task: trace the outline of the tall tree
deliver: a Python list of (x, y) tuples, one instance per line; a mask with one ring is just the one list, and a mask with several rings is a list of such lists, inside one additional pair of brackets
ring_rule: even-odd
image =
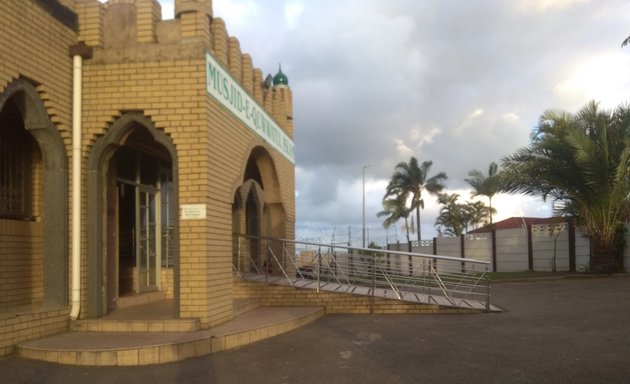
[(468, 219), (467, 224), (473, 228), (471, 229), (476, 229), (479, 224), (483, 225), (487, 225), (491, 222), (492, 214), (497, 212), (495, 209), (485, 205), (482, 201), (468, 201), (464, 207), (467, 214)]
[(407, 242), (409, 243), (410, 239), (409, 232), (409, 226), (408, 219), (410, 212), (406, 205), (407, 197), (403, 194), (399, 194), (392, 197), (383, 199), (382, 204), (384, 210), (377, 213), (377, 217), (387, 216), (383, 223), (384, 228), (388, 228), (402, 218), (404, 219), (406, 232)]
[(440, 193), (438, 199), (438, 203), (442, 205), (435, 223), (435, 227), (442, 227), (439, 232), (449, 236), (459, 236), (464, 233), (465, 230), (468, 225), (468, 215), (463, 205), (457, 202), (459, 195), (455, 193), (454, 194)]
[(488, 168), (488, 174), (485, 175), (480, 171), (476, 169), (469, 171), (470, 178), (464, 180), (474, 189), (471, 193), (472, 197), (479, 196), (483, 196), (488, 197), (489, 201), (490, 224), (493, 224), (493, 212), (495, 211), (492, 207), (492, 199), (494, 195), (502, 191), (503, 188), (501, 176), (499, 171), (499, 167), (496, 162), (491, 162)]
[(510, 191), (552, 199), (559, 214), (574, 216), (584, 225), (591, 240), (591, 271), (608, 273), (621, 268), (621, 252), (618, 232), (630, 215), (630, 106), (622, 105), (612, 111), (600, 110), (596, 102), (590, 102), (576, 113), (557, 111), (545, 111), (540, 118), (538, 127), (533, 132), (529, 146), (504, 159), (504, 174), (508, 183), (505, 187)]
[(480, 201), (458, 203), (459, 195), (455, 193), (451, 194), (445, 193), (441, 193), (438, 198), (438, 202), (441, 206), (435, 225), (439, 230), (440, 233), (450, 236), (458, 236), (467, 232), (469, 227), (475, 228), (479, 224), (487, 224), (490, 212), (490, 208)]
[(444, 189), (444, 181), (448, 178), (444, 172), (440, 172), (433, 176), (429, 177), (429, 172), (432, 165), (432, 161), (425, 161), (420, 165), (415, 157), (411, 157), (409, 163), (401, 162), (397, 164), (391, 179), (387, 187), (384, 199), (390, 196), (395, 196), (400, 195), (407, 199), (411, 196), (410, 211), (415, 210), (416, 214), (418, 241), (421, 241), (420, 209), (424, 209), (424, 201), (422, 192), (425, 191), (432, 195), (436, 195)]

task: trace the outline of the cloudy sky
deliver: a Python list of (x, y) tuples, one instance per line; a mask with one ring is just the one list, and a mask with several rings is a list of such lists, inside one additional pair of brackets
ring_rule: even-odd
[[(619, 44), (630, 34), (630, 2), (618, 0), (487, 0), (465, 1), (443, 0), (263, 0), (213, 0), (214, 16), (225, 19), (229, 34), (239, 38), (242, 50), (252, 55), (256, 67), (275, 75), (280, 62), (293, 90), (296, 155), (297, 215), (298, 227), (340, 227), (361, 224), (362, 170), (366, 167), (366, 226), (381, 227), (381, 221), (377, 217), (386, 184), (396, 164), (415, 155), (420, 161), (433, 160), (432, 174), (443, 171), (448, 175), (447, 188), (468, 200), (470, 194), (464, 179), (473, 167), (486, 172), (489, 164), (528, 144), (529, 134), (543, 111), (551, 108), (575, 111), (592, 98), (608, 108), (630, 100), (630, 46), (622, 49)], [(512, 216), (548, 216), (551, 212), (550, 205), (533, 198), (503, 195), (494, 198), (498, 220)], [(422, 213), (423, 237), (428, 238), (435, 234), (434, 224), (438, 208), (434, 198), (425, 196), (426, 208)], [(172, 1), (160, 0), (166, 18), (172, 17)]]

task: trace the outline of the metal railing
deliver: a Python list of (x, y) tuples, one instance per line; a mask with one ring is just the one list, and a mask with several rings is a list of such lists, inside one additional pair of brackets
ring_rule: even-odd
[(352, 247), (336, 244), (326, 244), (236, 234), (237, 255), (234, 270), (239, 275), (255, 274), (282, 279), (292, 286), (306, 279), (314, 283), (314, 289), (319, 291), (326, 286), (334, 286), (337, 292), (355, 292), (356, 287), (365, 287), (369, 295), (377, 296), (383, 294), (401, 300), (419, 300), (421, 296), (424, 302), (449, 305), (456, 307), (471, 307), (471, 302), (482, 303), (485, 310), (491, 310), (489, 273), (490, 263), (471, 259), (388, 250)]

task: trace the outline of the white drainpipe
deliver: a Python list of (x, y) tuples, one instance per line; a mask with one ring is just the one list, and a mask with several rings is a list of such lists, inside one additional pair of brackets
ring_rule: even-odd
[(72, 304), (70, 316), (72, 320), (78, 319), (80, 311), (81, 299), (81, 205), (82, 201), (81, 196), (81, 152), (82, 128), (81, 124), (82, 116), (82, 57), (79, 55), (73, 55), (73, 113), (72, 127), (73, 131), (72, 142), (72, 157), (73, 161), (72, 166), (72, 277), (71, 281), (72, 289)]

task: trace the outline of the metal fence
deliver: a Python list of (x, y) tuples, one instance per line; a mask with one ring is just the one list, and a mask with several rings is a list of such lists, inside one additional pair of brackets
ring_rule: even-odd
[[(338, 244), (353, 247), (361, 247), (363, 243), (363, 232), (362, 227), (352, 226), (343, 226), (326, 228), (308, 227), (297, 226), (295, 234), (296, 240), (327, 244)], [(382, 227), (365, 227), (365, 245), (372, 244), (384, 248), (389, 244), (398, 242), (407, 243), (405, 232), (395, 226), (393, 226), (387, 229)], [(411, 239), (415, 241), (416, 236), (415, 232), (410, 234)]]
[(289, 284), (294, 285), (305, 280), (310, 280), (310, 287), (319, 291), (323, 289), (331, 290), (331, 286), (338, 292), (362, 292), (357, 287), (364, 288), (363, 293), (374, 296), (388, 296), (399, 300), (443, 304), (456, 307), (471, 307), (471, 302), (482, 303), (482, 308), (490, 310), (489, 262), (435, 255), (352, 247), (336, 244), (328, 244), (291, 240), (248, 236), (236, 234), (237, 254), (234, 269), (239, 274), (254, 274), (279, 277)]

